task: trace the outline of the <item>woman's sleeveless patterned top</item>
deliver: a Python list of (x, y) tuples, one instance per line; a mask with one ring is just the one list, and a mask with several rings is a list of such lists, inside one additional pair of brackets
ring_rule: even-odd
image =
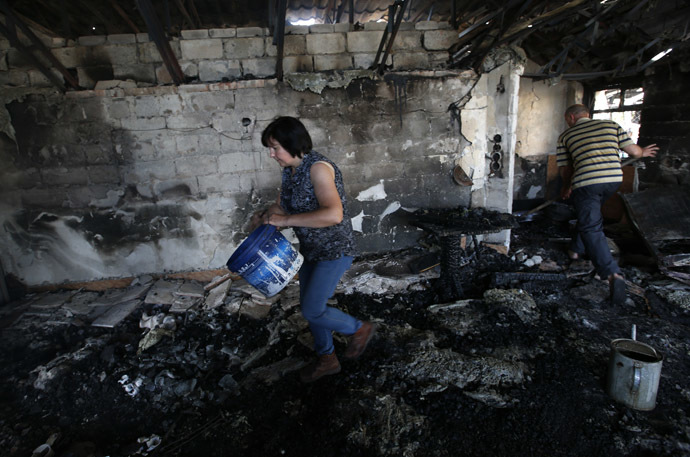
[(357, 253), (351, 221), (348, 211), (341, 172), (335, 164), (329, 159), (314, 150), (303, 156), (303, 160), (293, 175), (291, 166), (283, 169), (281, 195), (281, 206), (290, 214), (298, 214), (317, 210), (319, 206), (311, 180), (310, 173), (311, 167), (315, 162), (322, 161), (331, 164), (335, 172), (335, 183), (343, 208), (343, 219), (338, 225), (321, 228), (293, 227), (300, 243), (300, 251), (307, 261), (335, 260), (342, 255), (353, 256)]

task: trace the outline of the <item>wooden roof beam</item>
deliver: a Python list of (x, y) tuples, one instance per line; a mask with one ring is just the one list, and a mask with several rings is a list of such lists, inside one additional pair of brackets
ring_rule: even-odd
[(136, 0), (138, 8), (147, 26), (149, 34), (154, 41), (168, 71), (175, 84), (183, 84), (185, 80), (184, 75), (166, 37), (162, 26), (157, 16), (154, 8), (150, 0)]
[(15, 14), (8, 4), (6, 0), (0, 0), (0, 7), (5, 15), (6, 24), (3, 28), (3, 32), (16, 48), (24, 53), (41, 72), (55, 85), (63, 91), (65, 90), (64, 85), (34, 56), (30, 49), (24, 46), (17, 37), (16, 30), (16, 26), (30, 40), (33, 45), (62, 75), (67, 83), (74, 89), (80, 89), (78, 82), (74, 77), (50, 51), (28, 26), (23, 23)]
[(116, 0), (109, 0), (110, 4), (130, 28), (132, 32), (136, 34), (140, 33), (139, 29), (129, 17), (125, 11), (119, 5)]

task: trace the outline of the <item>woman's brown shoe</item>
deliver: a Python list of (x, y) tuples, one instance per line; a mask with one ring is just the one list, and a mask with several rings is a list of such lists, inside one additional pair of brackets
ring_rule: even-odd
[(355, 334), (352, 335), (351, 340), (343, 357), (350, 359), (357, 359), (364, 351), (369, 342), (376, 332), (376, 325), (371, 323), (372, 322), (365, 321)]
[(313, 382), (327, 375), (337, 374), (341, 371), (341, 367), (335, 352), (332, 353), (318, 356), (317, 360), (308, 365), (300, 370), (300, 377), (303, 382), (308, 383)]

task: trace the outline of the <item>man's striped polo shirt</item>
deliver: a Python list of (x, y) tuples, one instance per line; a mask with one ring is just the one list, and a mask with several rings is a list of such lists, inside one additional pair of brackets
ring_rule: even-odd
[(558, 166), (572, 165), (574, 169), (572, 184), (573, 189), (595, 184), (622, 182), (622, 174), (619, 150), (633, 143), (626, 132), (615, 122), (607, 120), (595, 120), (588, 118), (580, 118), (574, 125), (561, 134), (558, 141), (557, 156), (557, 162)]

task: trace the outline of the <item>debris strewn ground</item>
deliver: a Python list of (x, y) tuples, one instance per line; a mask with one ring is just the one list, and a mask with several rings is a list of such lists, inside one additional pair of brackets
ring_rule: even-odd
[[(379, 332), (359, 361), (342, 361), (343, 371), (307, 386), (300, 383), (297, 371), (312, 358), (309, 328), (299, 312), (297, 284), (290, 284), (280, 295), (267, 300), (241, 280), (220, 277), (208, 284), (172, 279), (139, 278), (129, 289), (103, 292), (67, 291), (29, 295), (2, 308), (0, 438), (3, 455), (24, 456), (51, 451), (56, 456), (204, 455), (287, 456), (475, 456), (690, 455), (690, 419), (687, 412), (690, 396), (689, 287), (651, 270), (624, 264), (630, 299), (619, 309), (607, 304), (607, 284), (594, 276), (588, 262), (570, 263), (562, 248), (563, 229), (536, 219), (513, 231), (512, 250), (507, 256), (486, 248), (462, 269), (465, 297), (452, 303), (440, 303), (435, 285), (439, 267), (415, 273), (403, 268), (407, 261), (429, 254), (423, 250), (360, 259), (347, 276), (331, 302), (358, 317), (379, 323)], [(610, 340), (629, 336), (632, 325), (636, 325), (638, 339), (658, 349), (664, 356), (657, 408), (650, 412), (635, 411), (612, 401), (605, 392)], [(343, 353), (347, 338), (336, 336), (336, 351)]]

